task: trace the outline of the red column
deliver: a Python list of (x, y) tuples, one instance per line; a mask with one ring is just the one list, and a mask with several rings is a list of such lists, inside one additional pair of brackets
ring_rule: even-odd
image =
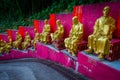
[(0, 41), (2, 39), (2, 35), (0, 35)]
[(39, 20), (35, 20), (33, 21), (34, 25), (34, 30), (35, 28), (38, 32), (39, 30)]
[(74, 6), (73, 11), (73, 16), (77, 16), (80, 22), (82, 23), (82, 6)]
[(73, 16), (77, 16), (77, 6), (74, 6), (73, 11)]
[(9, 29), (7, 31), (8, 37), (9, 35), (12, 39), (12, 31), (13, 30)]
[(19, 32), (21, 35), (23, 39), (25, 37), (25, 33), (24, 28), (23, 26), (19, 26)]
[(120, 10), (119, 12), (117, 24), (117, 29), (115, 33), (116, 33), (116, 37), (119, 37), (120, 39)]
[(51, 32), (55, 32), (56, 28), (56, 21), (55, 14), (50, 14), (50, 20)]

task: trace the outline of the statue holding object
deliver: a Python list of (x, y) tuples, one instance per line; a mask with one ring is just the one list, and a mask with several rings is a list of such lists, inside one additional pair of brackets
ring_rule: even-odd
[(88, 49), (86, 50), (85, 51), (89, 53), (93, 53), (94, 52), (99, 55), (98, 58), (103, 58), (108, 55), (109, 55), (110, 47), (110, 41), (112, 38), (112, 34), (116, 28), (115, 25), (115, 20), (110, 16), (109, 15), (110, 11), (110, 7), (109, 6), (105, 6), (103, 10), (103, 16), (97, 19), (94, 26), (94, 30), (93, 34), (88, 37)]
[(72, 27), (72, 28), (70, 32), (69, 37), (64, 40), (65, 46), (67, 48), (68, 52), (72, 53), (73, 56), (77, 55), (78, 51), (78, 43), (80, 43), (83, 39), (83, 24), (82, 24), (78, 21), (78, 17), (76, 16), (75, 15), (72, 19), (72, 24), (73, 22)]

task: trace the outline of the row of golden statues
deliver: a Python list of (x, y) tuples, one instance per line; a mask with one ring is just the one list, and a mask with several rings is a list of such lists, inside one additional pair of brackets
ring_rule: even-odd
[[(93, 34), (89, 35), (88, 40), (88, 49), (84, 51), (86, 51), (88, 53), (94, 53), (98, 54), (98, 58), (103, 58), (107, 55), (109, 55), (110, 47), (110, 41), (112, 38), (112, 33), (114, 32), (115, 28), (115, 20), (109, 15), (110, 11), (110, 7), (109, 6), (105, 6), (103, 10), (103, 16), (97, 19), (94, 26), (94, 30)], [(12, 42), (12, 39), (9, 37), (8, 36), (9, 42), (10, 43), (5, 43), (5, 42), (1, 40), (0, 43), (0, 52), (3, 52), (5, 48), (6, 52), (9, 52), (12, 47), (12, 46), (17, 49), (19, 49), (20, 45), (22, 44), (22, 49), (27, 49), (31, 44), (35, 47), (33, 48), (36, 49), (36, 42), (42, 42), (46, 44), (49, 43), (50, 39), (50, 37), (52, 41), (59, 40), (63, 38), (64, 34), (64, 27), (61, 23), (60, 20), (57, 20), (56, 22), (58, 29), (53, 33), (50, 32), (50, 25), (48, 24), (48, 20), (44, 20), (44, 28), (42, 32), (42, 33), (39, 34), (35, 28), (34, 32), (35, 30), (35, 36), (33, 40), (32, 41), (27, 31), (26, 34), (24, 41), (22, 42), (22, 36), (18, 33), (16, 33), (17, 36), (15, 41)], [(72, 27), (69, 34), (69, 37), (65, 38), (64, 43), (66, 48), (73, 56), (77, 55), (78, 51), (78, 43), (79, 43), (84, 40), (83, 39), (84, 28), (83, 24), (78, 21), (78, 17), (76, 16), (75, 15), (72, 19)]]

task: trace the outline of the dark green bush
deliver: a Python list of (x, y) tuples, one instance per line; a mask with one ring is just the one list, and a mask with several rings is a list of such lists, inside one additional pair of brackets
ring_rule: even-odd
[(54, 13), (71, 12), (72, 12), (74, 4), (75, 5), (82, 5), (87, 4), (100, 3), (110, 1), (120, 1), (118, 0), (0, 0), (0, 32), (4, 32), (5, 30), (9, 28), (12, 29), (16, 29), (19, 27), (17, 26), (24, 25), (22, 26), (26, 25), (25, 26), (33, 25), (32, 21), (35, 19), (43, 19), (41, 20), (48, 18), (49, 18), (49, 14)]

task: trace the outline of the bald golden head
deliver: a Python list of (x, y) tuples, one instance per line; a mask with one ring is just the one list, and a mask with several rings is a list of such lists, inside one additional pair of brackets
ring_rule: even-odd
[(48, 24), (48, 20), (46, 18), (44, 21), (45, 24)]
[(109, 6), (105, 6), (103, 10), (103, 15), (104, 17), (109, 16), (110, 11), (110, 7)]
[(78, 22), (78, 17), (76, 16), (75, 15), (72, 19), (73, 24), (77, 24)]

